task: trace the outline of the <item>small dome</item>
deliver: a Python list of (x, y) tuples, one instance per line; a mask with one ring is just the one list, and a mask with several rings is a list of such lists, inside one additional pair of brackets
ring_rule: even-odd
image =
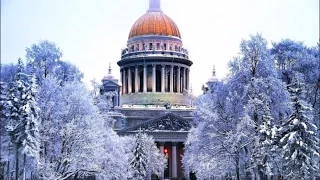
[(173, 20), (162, 12), (160, 11), (148, 11), (147, 13), (142, 16), (136, 21), (132, 27), (130, 32), (129, 37), (130, 38), (137, 36), (148, 35), (157, 35), (170, 36), (174, 36), (180, 38), (181, 38), (180, 32), (177, 26)]
[(112, 74), (111, 63), (109, 63), (109, 65), (108, 74), (102, 79), (105, 80), (116, 80), (114, 76)]
[(212, 75), (208, 80), (207, 82), (210, 83), (211, 82), (215, 82), (219, 81), (217, 77), (216, 76), (215, 65), (213, 65), (213, 68)]

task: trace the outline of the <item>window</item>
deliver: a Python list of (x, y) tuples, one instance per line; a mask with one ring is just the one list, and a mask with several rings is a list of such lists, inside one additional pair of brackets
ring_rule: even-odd
[(166, 43), (164, 43), (163, 46), (164, 46), (164, 50), (168, 49), (167, 48)]
[(152, 50), (152, 43), (149, 43), (149, 50)]
[(158, 43), (156, 45), (158, 51), (160, 48), (160, 43)]

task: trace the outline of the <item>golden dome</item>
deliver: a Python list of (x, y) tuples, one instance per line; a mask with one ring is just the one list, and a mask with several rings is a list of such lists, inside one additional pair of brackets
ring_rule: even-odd
[(173, 36), (181, 38), (181, 36), (178, 28), (174, 21), (169, 17), (160, 11), (149, 11), (138, 19), (134, 24), (131, 29), (129, 36), (129, 38), (137, 36), (148, 35), (158, 35), (169, 36)]

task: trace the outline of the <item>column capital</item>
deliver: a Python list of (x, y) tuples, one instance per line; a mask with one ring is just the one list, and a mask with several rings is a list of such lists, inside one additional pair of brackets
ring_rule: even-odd
[(160, 146), (164, 146), (165, 142), (159, 142)]
[(177, 146), (178, 142), (172, 142), (173, 147), (174, 146)]
[(166, 64), (161, 64), (162, 68), (165, 68)]
[(152, 64), (153, 69), (155, 67), (156, 67), (157, 64)]

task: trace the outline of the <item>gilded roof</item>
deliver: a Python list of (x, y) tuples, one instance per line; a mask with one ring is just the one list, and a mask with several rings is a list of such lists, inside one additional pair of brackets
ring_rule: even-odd
[(131, 29), (129, 36), (129, 38), (137, 36), (146, 35), (158, 35), (169, 36), (173, 36), (181, 38), (181, 36), (178, 28), (174, 21), (169, 17), (163, 13), (161, 12), (154, 12), (150, 11), (152, 12), (148, 12), (139, 18), (134, 24)]

